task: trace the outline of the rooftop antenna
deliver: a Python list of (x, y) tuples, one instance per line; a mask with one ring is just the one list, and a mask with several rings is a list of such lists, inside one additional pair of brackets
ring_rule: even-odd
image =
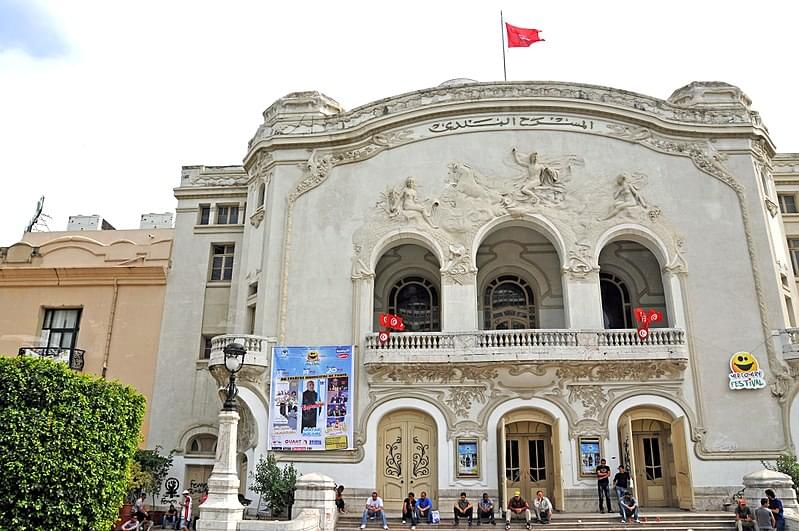
[(26, 227), (25, 232), (41, 231), (43, 227), (45, 230), (50, 231), (46, 221), (51, 219), (51, 217), (43, 213), (44, 195), (42, 195), (38, 201), (37, 204), (34, 215), (31, 219)]

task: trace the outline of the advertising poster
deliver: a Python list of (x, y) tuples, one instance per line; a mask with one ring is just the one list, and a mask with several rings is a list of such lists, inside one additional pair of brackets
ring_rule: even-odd
[(475, 477), (479, 476), (478, 457), (478, 443), (477, 439), (464, 439), (458, 438), (457, 443), (458, 460), (457, 473), (457, 477)]
[(297, 451), (353, 449), (353, 411), (350, 393), (352, 388), (353, 362), (353, 346), (277, 346), (273, 347), (271, 385), (271, 410), (269, 416), (269, 449)]
[(580, 475), (586, 477), (584, 476), (592, 477), (596, 475), (596, 468), (600, 463), (600, 443), (598, 438), (589, 438), (581, 437), (579, 441), (580, 463)]

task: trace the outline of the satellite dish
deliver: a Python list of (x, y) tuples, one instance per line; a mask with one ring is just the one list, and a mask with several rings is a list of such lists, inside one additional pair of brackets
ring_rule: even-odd
[(32, 232), (40, 223), (44, 225), (45, 228), (47, 228), (47, 224), (42, 218), (48, 218), (50, 217), (43, 213), (43, 206), (45, 197), (41, 196), (37, 203), (36, 209), (33, 217), (32, 217), (25, 230), (25, 232)]

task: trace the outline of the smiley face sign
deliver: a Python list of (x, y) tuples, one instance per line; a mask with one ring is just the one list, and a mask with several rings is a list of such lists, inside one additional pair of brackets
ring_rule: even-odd
[(731, 390), (752, 389), (759, 389), (765, 387), (764, 371), (760, 370), (758, 362), (754, 355), (748, 352), (741, 351), (733, 354), (730, 359), (729, 364), (730, 369), (729, 380), (729, 386)]

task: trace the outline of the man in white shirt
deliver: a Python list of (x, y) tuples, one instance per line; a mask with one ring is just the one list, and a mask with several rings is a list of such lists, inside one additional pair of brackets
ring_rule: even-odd
[(537, 521), (543, 524), (548, 524), (551, 522), (552, 514), (552, 505), (549, 499), (543, 495), (543, 491), (539, 490), (536, 494), (536, 498), (533, 503)]
[(180, 511), (180, 517), (179, 528), (183, 531), (189, 531), (192, 520), (192, 499), (188, 490), (183, 490), (183, 499), (180, 503), (181, 508)]
[(387, 521), (384, 509), (383, 500), (378, 495), (376, 491), (373, 491), (370, 497), (367, 499), (361, 522), (360, 529), (365, 529), (369, 518), (378, 516), (382, 519), (383, 529), (388, 529)]

